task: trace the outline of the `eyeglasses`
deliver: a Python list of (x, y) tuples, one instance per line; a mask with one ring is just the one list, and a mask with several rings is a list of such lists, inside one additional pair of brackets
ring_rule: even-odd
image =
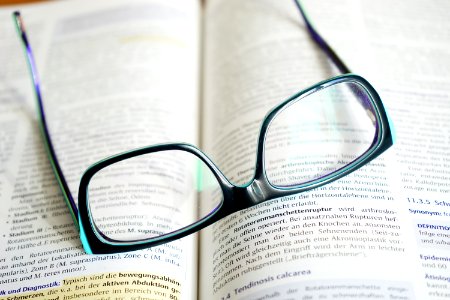
[[(74, 221), (79, 228), (84, 249), (88, 253), (117, 253), (155, 246), (187, 236), (231, 214), (268, 200), (303, 192), (329, 183), (353, 172), (381, 154), (393, 144), (393, 137), (386, 112), (376, 91), (364, 78), (350, 73), (348, 68), (310, 23), (299, 1), (294, 1), (312, 38), (326, 54), (343, 75), (326, 80), (298, 93), (272, 109), (263, 120), (258, 140), (256, 164), (253, 179), (244, 186), (233, 185), (204, 153), (193, 145), (181, 143), (161, 144), (133, 150), (107, 158), (93, 165), (86, 170), (80, 181), (77, 207), (57, 159), (47, 125), (40, 90), (40, 85), (31, 48), (19, 12), (14, 13), (15, 22), (25, 48), (36, 95), (40, 119), (40, 127), (51, 164)], [(122, 199), (128, 199), (124, 205)]]

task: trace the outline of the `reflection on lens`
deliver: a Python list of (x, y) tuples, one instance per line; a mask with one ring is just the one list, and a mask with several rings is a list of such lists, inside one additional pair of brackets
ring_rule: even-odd
[(222, 190), (217, 180), (212, 172), (203, 161), (196, 156), (188, 152), (179, 150), (171, 150), (151, 153), (124, 160), (106, 167), (93, 176), (88, 186), (88, 198), (91, 215), (98, 232), (106, 238), (117, 241), (131, 241), (146, 240), (168, 234), (195, 223), (208, 216), (218, 208), (223, 200)]
[(271, 122), (268, 129), (264, 146), (265, 154), (264, 158), (266, 174), (270, 183), (277, 187), (292, 187), (321, 178), (339, 170), (357, 159), (370, 149), (376, 139), (377, 129), (376, 112), (370, 100), (370, 96), (362, 86), (354, 82), (344, 82), (327, 87), (300, 99), (296, 99), (281, 111)]

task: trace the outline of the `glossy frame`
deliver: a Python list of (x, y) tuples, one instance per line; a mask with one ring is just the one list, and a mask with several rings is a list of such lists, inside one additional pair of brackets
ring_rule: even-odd
[[(155, 246), (184, 237), (205, 227), (233, 213), (272, 199), (302, 192), (327, 184), (344, 176), (356, 170), (378, 156), (393, 144), (388, 118), (380, 98), (374, 88), (362, 77), (352, 74), (346, 74), (323, 81), (293, 96), (276, 107), (267, 115), (262, 124), (258, 141), (255, 173), (253, 179), (247, 184), (243, 186), (234, 185), (227, 179), (209, 157), (196, 147), (190, 144), (178, 143), (163, 144), (146, 147), (119, 154), (103, 160), (92, 166), (83, 174), (80, 184), (79, 193), (79, 203), (80, 233), (86, 251), (90, 253), (114, 253), (141, 249)], [(88, 190), (89, 182), (96, 172), (110, 165), (129, 158), (155, 152), (169, 150), (177, 150), (189, 152), (200, 158), (215, 176), (222, 190), (224, 197), (222, 204), (212, 213), (198, 222), (174, 232), (159, 237), (141, 241), (129, 242), (120, 242), (107, 239), (98, 232), (92, 219), (89, 207)], [(344, 167), (326, 176), (293, 187), (285, 188), (274, 187), (267, 179), (264, 166), (264, 144), (268, 127), (275, 116), (287, 106), (312, 93), (329, 86), (349, 81), (363, 87), (369, 96), (368, 100), (375, 111), (377, 135), (369, 149), (360, 157)]]
[[(354, 74), (345, 74), (321, 82), (292, 96), (271, 110), (262, 122), (258, 142), (255, 172), (252, 180), (244, 186), (233, 185), (204, 153), (193, 145), (181, 143), (176, 143), (156, 145), (133, 150), (107, 158), (89, 167), (83, 175), (79, 187), (78, 202), (79, 208), (77, 208), (58, 162), (47, 127), (40, 90), (40, 85), (34, 60), (22, 20), (19, 13), (15, 11), (14, 19), (25, 49), (36, 96), (40, 119), (39, 123), (51, 164), (70, 211), (75, 224), (79, 227), (81, 241), (86, 252), (96, 254), (115, 253), (136, 250), (155, 246), (181, 238), (200, 230), (217, 221), (233, 213), (272, 199), (306, 191), (327, 184), (344, 176), (356, 170), (381, 154), (394, 143), (387, 115), (378, 93), (364, 78)], [(91, 216), (87, 191), (90, 180), (95, 173), (109, 165), (125, 159), (158, 151), (177, 150), (190, 152), (202, 160), (215, 176), (223, 192), (224, 199), (221, 205), (212, 213), (195, 223), (179, 230), (153, 239), (131, 242), (120, 242), (107, 239), (98, 232)], [(351, 82), (357, 84), (367, 92), (368, 98), (362, 100), (361, 105), (365, 106), (370, 105), (375, 112), (376, 137), (369, 149), (363, 155), (344, 167), (323, 177), (292, 187), (275, 187), (270, 184), (264, 171), (264, 143), (267, 130), (273, 118), (285, 108), (300, 99), (329, 86), (345, 82)], [(349, 69), (316, 31), (309, 21), (299, 1), (294, 0), (306, 24), (312, 39), (317, 43), (339, 70), (343, 73), (349, 73)]]

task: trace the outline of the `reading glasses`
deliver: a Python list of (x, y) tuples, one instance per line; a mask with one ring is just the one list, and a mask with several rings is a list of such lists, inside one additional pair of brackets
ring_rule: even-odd
[[(353, 172), (381, 154), (393, 144), (393, 137), (386, 112), (379, 96), (373, 87), (362, 77), (352, 74), (344, 63), (313, 27), (299, 1), (294, 1), (312, 38), (326, 54), (342, 75), (321, 82), (294, 95), (271, 110), (262, 122), (258, 140), (254, 176), (248, 184), (240, 186), (231, 183), (205, 153), (193, 145), (181, 143), (159, 144), (118, 154), (100, 161), (88, 168), (83, 175), (80, 181), (77, 207), (57, 158), (48, 129), (40, 89), (40, 84), (31, 48), (19, 12), (14, 13), (15, 22), (25, 49), (35, 92), (40, 120), (39, 124), (49, 159), (74, 221), (80, 232), (81, 241), (86, 252), (95, 254), (124, 252), (160, 245), (189, 235), (233, 213), (272, 199), (306, 191), (329, 183)], [(126, 206), (120, 201), (127, 198)]]

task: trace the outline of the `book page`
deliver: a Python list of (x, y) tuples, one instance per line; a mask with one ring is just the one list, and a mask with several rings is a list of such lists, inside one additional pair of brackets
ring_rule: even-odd
[[(396, 200), (406, 206), (405, 211), (408, 215), (408, 229), (412, 231), (416, 241), (416, 255), (413, 263), (419, 266), (419, 279), (415, 284), (418, 299), (441, 299), (450, 297), (450, 279), (449, 275), (450, 259), (449, 219), (450, 215), (450, 171), (448, 163), (448, 157), (450, 142), (449, 128), (450, 124), (450, 90), (447, 84), (450, 80), (450, 53), (448, 49), (450, 24), (445, 12), (449, 9), (449, 2), (438, 1), (430, 5), (425, 1), (413, 1), (393, 3), (384, 0), (378, 3), (350, 1), (338, 9), (345, 15), (349, 15), (350, 6), (363, 12), (351, 18), (351, 27), (360, 29), (360, 33), (338, 30), (328, 22), (317, 22), (325, 35), (333, 37), (332, 41), (345, 60), (352, 62), (351, 68), (361, 73), (375, 83), (389, 110), (397, 132), (397, 142), (395, 146), (395, 168), (389, 168), (399, 175), (400, 182), (394, 191)], [(327, 9), (309, 2), (312, 18), (319, 20), (318, 16)], [(349, 42), (355, 34), (364, 38), (364, 42), (358, 43), (359, 51), (354, 50)]]
[[(62, 3), (40, 4), (21, 8), (22, 13), (35, 54), (42, 83), (43, 99), (50, 131), (63, 170), (76, 199), (80, 177), (88, 166), (101, 159), (126, 150), (171, 141), (180, 141), (197, 144), (198, 94), (198, 39), (199, 9), (197, 1), (135, 1), (126, 3), (119, 1), (66, 1)], [(197, 239), (193, 236), (162, 246), (135, 252), (109, 255), (86, 255), (81, 246), (78, 232), (73, 223), (50, 166), (39, 130), (33, 95), (24, 55), (11, 18), (12, 7), (1, 11), (1, 68), (0, 133), (0, 195), (3, 205), (1, 213), (0, 298), (8, 299), (16, 295), (49, 299), (79, 299), (84, 298), (135, 299), (196, 299), (197, 254)], [(161, 228), (169, 226), (176, 219), (173, 214), (171, 218), (163, 218), (151, 225)], [(124, 205), (131, 203), (122, 197), (116, 197)]]
[[(448, 297), (450, 257), (448, 243), (448, 171), (445, 152), (448, 148), (448, 88), (443, 85), (449, 78), (440, 65), (448, 66), (448, 35), (448, 21), (444, 21), (439, 5), (430, 9), (424, 1), (402, 3), (345, 1), (337, 3), (311, 1), (305, 6), (314, 23), (353, 70), (371, 81), (379, 92), (397, 128), (398, 143), (380, 157), (361, 169), (329, 185), (304, 193), (270, 201), (232, 215), (203, 231), (201, 235), (200, 299), (354, 299), (378, 298), (401, 299), (440, 299)], [(256, 140), (261, 120), (270, 108), (297, 92), (319, 81), (337, 74), (322, 52), (310, 39), (293, 2), (210, 1), (207, 7), (206, 18), (204, 139), (207, 152), (233, 183), (244, 184), (251, 180), (256, 152)], [(425, 42), (421, 43), (415, 39), (417, 30)], [(432, 58), (424, 55), (429, 52), (433, 52)], [(430, 22), (437, 17), (441, 22)]]

